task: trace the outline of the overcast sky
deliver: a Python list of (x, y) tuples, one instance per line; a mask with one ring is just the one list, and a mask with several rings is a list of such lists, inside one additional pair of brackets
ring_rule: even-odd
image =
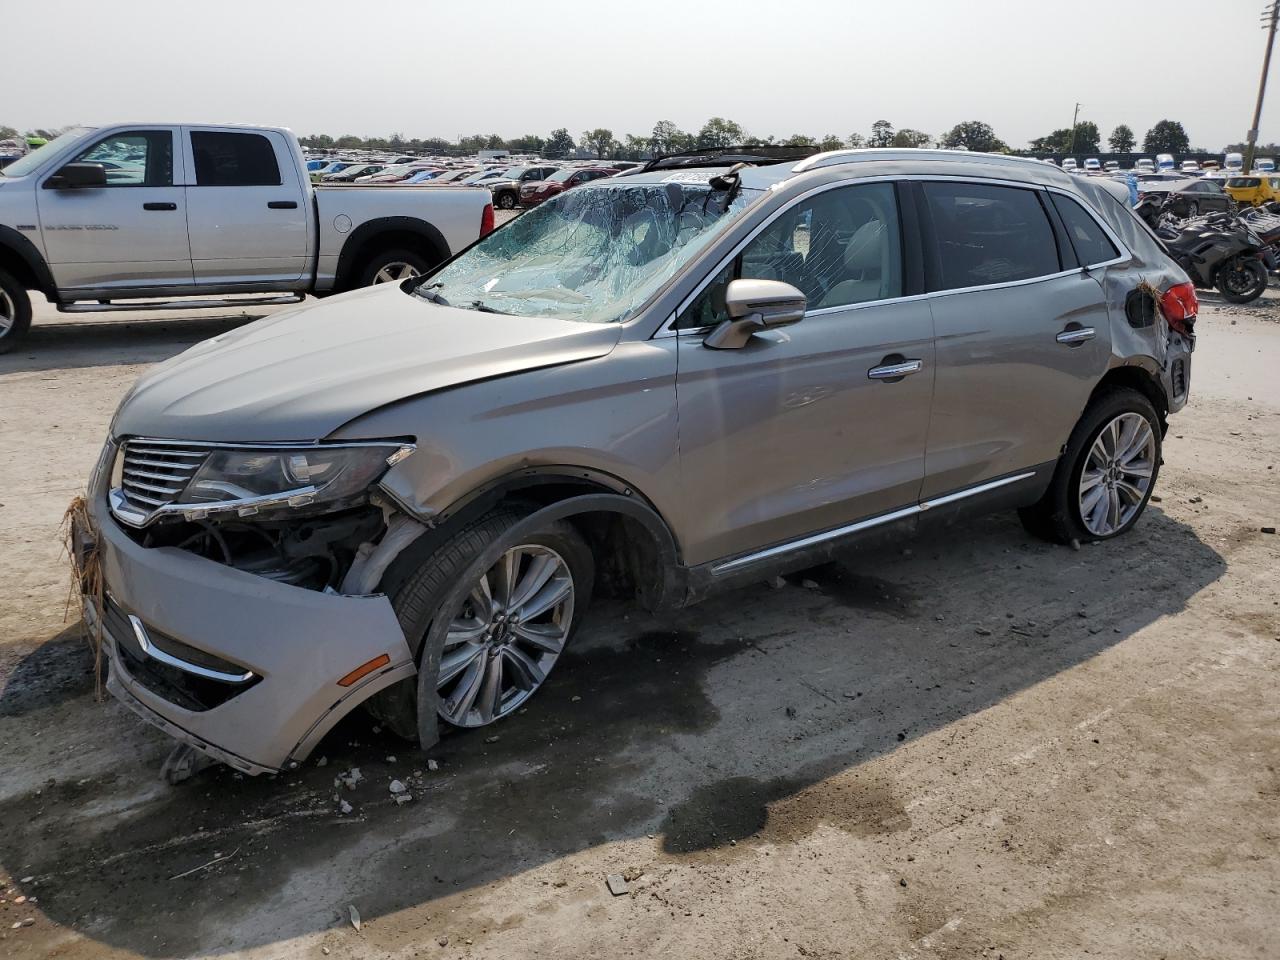
[[(1257, 27), (1263, 0), (1070, 3), (1039, 0), (770, 0), (444, 0), (309, 0), (220, 0), (197, 4), (176, 0), (5, 0), (0, 11), (0, 123), (22, 128), (136, 120), (235, 121), (287, 125), (300, 134), (444, 136), (487, 132), (513, 136), (566, 126), (576, 138), (588, 127), (647, 134), (660, 118), (695, 132), (710, 115), (734, 119), (755, 135), (866, 133), (877, 118), (938, 135), (962, 120), (984, 120), (1012, 147), (1070, 123), (1074, 104), (1107, 135), (1117, 123), (1128, 123), (1139, 137), (1161, 117), (1183, 121), (1193, 145), (1215, 149), (1244, 138), (1250, 120), (1266, 34)], [(1280, 140), (1280, 88), (1263, 111), (1261, 141)]]

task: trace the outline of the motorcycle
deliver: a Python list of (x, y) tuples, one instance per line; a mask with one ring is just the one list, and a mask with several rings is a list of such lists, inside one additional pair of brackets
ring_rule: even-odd
[[(1252, 218), (1234, 213), (1218, 213), (1183, 219), (1174, 216), (1169, 208), (1169, 200), (1147, 196), (1140, 200), (1134, 211), (1159, 235), (1175, 260), (1186, 272), (1196, 287), (1203, 289), (1217, 289), (1229, 303), (1244, 304), (1258, 299), (1267, 288), (1270, 273), (1277, 269), (1276, 248), (1259, 236), (1252, 225)], [(1274, 238), (1280, 244), (1280, 232)]]

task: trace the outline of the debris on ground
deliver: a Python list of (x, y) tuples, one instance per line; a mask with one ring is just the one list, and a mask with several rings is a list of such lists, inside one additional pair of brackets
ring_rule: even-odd
[(1276, 527), (1272, 526), (1264, 526), (1260, 528), (1260, 532), (1264, 534), (1276, 534)]
[(437, 942), (439, 946), (444, 947), (448, 946), (449, 942), (449, 936), (443, 935), (437, 938)]
[(359, 912), (355, 906), (349, 904), (348, 907), (349, 919), (352, 926), (357, 932), (361, 932), (361, 917)]
[(354, 789), (364, 778), (358, 767), (353, 767), (348, 771), (340, 775), (335, 782), (335, 786), (342, 785), (349, 789)]
[(353, 809), (352, 805), (345, 800), (339, 800), (339, 815), (346, 815), (352, 813)]
[(328, 762), (327, 758), (322, 756), (316, 762), (316, 767), (326, 767)]
[(407, 792), (407, 788), (405, 784), (398, 779), (392, 779), (389, 785), (389, 789), (392, 794), (395, 795), (403, 794)]
[(394, 799), (397, 805), (402, 805), (413, 800), (412, 794), (406, 792), (394, 796)]
[(606, 884), (611, 894), (616, 897), (628, 893), (629, 889), (629, 885), (622, 875), (618, 874), (611, 874), (606, 877)]
[(484, 743), (487, 744), (493, 744), (499, 742), (500, 738), (497, 734), (489, 737), (485, 738)]
[(428, 758), (427, 763), (427, 767), (428, 771), (434, 772), (439, 769), (439, 764), (437, 760)]

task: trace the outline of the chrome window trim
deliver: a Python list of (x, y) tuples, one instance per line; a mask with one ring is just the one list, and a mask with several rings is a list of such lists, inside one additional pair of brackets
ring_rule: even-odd
[[(909, 174), (897, 174), (871, 177), (851, 176), (815, 186), (794, 198), (767, 217), (734, 246), (680, 303), (654, 337), (704, 336), (709, 326), (679, 330), (675, 326), (680, 316), (723, 269), (727, 266), (766, 228), (775, 220), (798, 204), (817, 194), (841, 187), (865, 183), (896, 182), (959, 182), (1004, 186), (1043, 192), (1054, 191), (1078, 202), (1083, 198), (1063, 188), (992, 176), (976, 176)], [(1051, 274), (1011, 281), (967, 287), (961, 287), (844, 305), (806, 310), (806, 317), (901, 302), (916, 301), (957, 294), (993, 290), (1030, 284), (1078, 274), (1082, 271), (1125, 263), (1133, 258), (1132, 253), (1092, 209), (1091, 204), (1086, 200), (1082, 205), (1121, 253), (1118, 258), (1084, 267), (1074, 267)]]
[(902, 519), (923, 513), (929, 510), (1012, 484), (1036, 476), (1036, 471), (1032, 470), (986, 482), (906, 507), (829, 530), (795, 539), (734, 558), (713, 563), (711, 567), (711, 575), (718, 576), (758, 562)]

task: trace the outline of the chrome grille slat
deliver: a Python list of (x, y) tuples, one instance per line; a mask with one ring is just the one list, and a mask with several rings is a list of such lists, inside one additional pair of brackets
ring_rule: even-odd
[(180, 479), (184, 482), (190, 478), (192, 472), (176, 474), (172, 473), (162, 473), (136, 469), (130, 467), (123, 470), (123, 474), (127, 477), (138, 477), (144, 479), (167, 481), (172, 481)]
[(128, 506), (149, 518), (157, 510), (174, 502), (203, 465), (213, 448), (202, 444), (144, 438), (125, 442), (123, 448), (118, 494)]

